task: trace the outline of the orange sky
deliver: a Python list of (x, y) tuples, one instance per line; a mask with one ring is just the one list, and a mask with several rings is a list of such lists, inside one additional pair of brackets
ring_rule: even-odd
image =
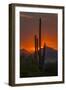
[(34, 35), (36, 34), (38, 37), (39, 25), (39, 19), (37, 18), (41, 17), (41, 22), (42, 20), (41, 24), (42, 22), (41, 27), (41, 33), (42, 31), (41, 36), (41, 45), (43, 48), (45, 42), (47, 46), (53, 48), (57, 50), (58, 49), (57, 44), (57, 15), (55, 14), (40, 14), (42, 15), (38, 14), (24, 13), (20, 13), (20, 49), (25, 49), (30, 52), (34, 51)]
[[(53, 48), (57, 50), (57, 44), (58, 43), (54, 42), (54, 38), (51, 38), (49, 40), (49, 36), (48, 38), (41, 41), (42, 43), (41, 47), (45, 46), (44, 45), (45, 42), (47, 46)], [(28, 44), (24, 43), (23, 45), (21, 44), (23, 46), (20, 46), (22, 50), (23, 48), (30, 52), (34, 51), (35, 47), (34, 49), (34, 41), (33, 43), (31, 38), (30, 42), (32, 43), (26, 43)], [(53, 39), (53, 43), (51, 40)], [(28, 42), (29, 42), (29, 41), (28, 40)]]

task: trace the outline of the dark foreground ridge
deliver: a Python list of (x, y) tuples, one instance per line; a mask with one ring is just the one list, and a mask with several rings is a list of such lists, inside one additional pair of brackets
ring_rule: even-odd
[[(20, 50), (21, 53), (20, 54), (20, 75), (21, 79), (23, 77), (33, 77), (46, 76), (57, 76), (58, 72), (57, 70), (58, 68), (57, 54), (57, 51), (51, 48), (47, 47), (45, 47), (45, 54), (43, 62), (41, 64), (42, 68), (40, 70), (39, 65), (38, 61), (40, 60), (35, 58), (35, 53), (32, 53), (32, 54), (27, 51), (23, 49), (23, 50), (24, 51)], [(43, 58), (42, 54), (43, 50), (43, 47), (41, 50), (41, 58)], [(39, 49), (38, 54), (40, 51)]]

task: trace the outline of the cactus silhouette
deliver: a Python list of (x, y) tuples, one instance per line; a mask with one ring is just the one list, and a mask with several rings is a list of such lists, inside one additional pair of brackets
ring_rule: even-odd
[[(39, 18), (39, 39), (38, 39), (36, 34), (35, 36), (35, 61), (36, 59), (35, 63), (37, 60), (37, 62), (39, 66), (40, 72), (42, 70), (45, 60), (45, 52), (46, 44), (44, 42), (43, 52), (41, 52), (41, 18)], [(39, 51), (38, 49), (39, 47)], [(38, 57), (39, 57), (39, 58), (38, 59)]]

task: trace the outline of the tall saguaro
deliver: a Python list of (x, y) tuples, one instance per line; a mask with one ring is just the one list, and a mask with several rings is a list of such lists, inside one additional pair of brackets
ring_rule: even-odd
[(38, 63), (38, 39), (36, 35), (35, 36), (35, 57), (36, 61), (35, 62), (37, 61)]
[(40, 71), (42, 68), (42, 64), (41, 51), (41, 17), (39, 20), (39, 67)]
[[(35, 61), (38, 61), (40, 71), (42, 71), (45, 60), (45, 51), (46, 43), (45, 46), (43, 48), (43, 52), (41, 52), (41, 18), (39, 18), (39, 37), (38, 39), (36, 34), (35, 37)], [(38, 49), (39, 47), (39, 51)]]
[[(39, 50), (41, 50), (41, 17), (39, 20)], [(41, 54), (40, 55), (41, 57)]]
[(36, 35), (35, 36), (35, 52), (38, 52), (38, 39)]

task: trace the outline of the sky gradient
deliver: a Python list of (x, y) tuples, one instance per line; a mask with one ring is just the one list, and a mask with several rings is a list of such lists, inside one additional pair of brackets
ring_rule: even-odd
[(58, 18), (57, 20), (57, 14), (48, 14), (46, 13), (42, 14), (38, 13), (34, 13), (20, 12), (20, 49), (24, 49), (30, 52), (34, 51), (34, 39), (35, 33), (38, 37), (39, 33), (39, 18), (41, 18), (41, 47), (45, 46), (44, 45), (45, 42), (47, 46), (53, 48), (57, 50), (58, 48), (58, 44), (57, 46), (58, 42), (57, 44), (58, 40), (58, 31), (57, 26), (58, 20), (57, 22)]

